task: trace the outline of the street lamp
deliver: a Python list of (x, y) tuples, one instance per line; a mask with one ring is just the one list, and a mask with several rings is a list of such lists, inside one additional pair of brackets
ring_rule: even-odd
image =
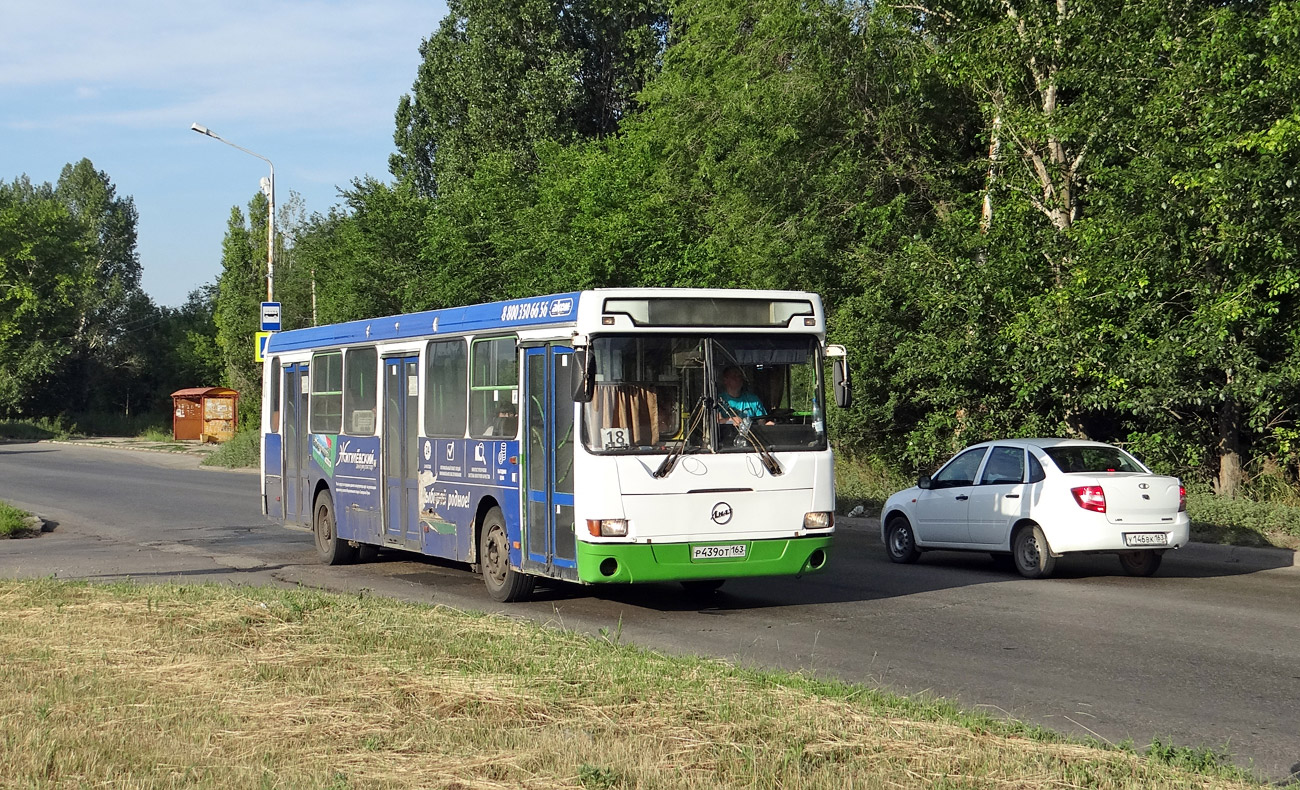
[(204, 126), (194, 123), (191, 127), (192, 131), (210, 137), (266, 162), (270, 167), (270, 179), (262, 178), (260, 183), (263, 193), (268, 197), (268, 241), (267, 264), (267, 302), (273, 302), (274, 260), (274, 238), (275, 234), (274, 217), (274, 165), (269, 159), (248, 149), (226, 140)]

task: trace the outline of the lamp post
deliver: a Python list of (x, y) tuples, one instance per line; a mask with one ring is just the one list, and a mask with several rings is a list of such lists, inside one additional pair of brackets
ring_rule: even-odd
[(261, 179), (261, 189), (268, 199), (268, 241), (267, 264), (267, 302), (274, 302), (273, 286), (274, 278), (274, 239), (275, 235), (274, 216), (274, 166), (271, 160), (257, 153), (224, 139), (206, 127), (194, 123), (191, 127), (192, 131), (210, 137), (266, 162), (270, 168), (270, 179)]

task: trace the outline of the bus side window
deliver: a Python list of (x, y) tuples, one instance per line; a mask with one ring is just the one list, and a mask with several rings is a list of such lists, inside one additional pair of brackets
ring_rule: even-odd
[(342, 427), (342, 393), (343, 387), (342, 364), (342, 353), (337, 351), (314, 353), (311, 364), (311, 393), (309, 411), (309, 432), (319, 434), (340, 434)]
[(518, 385), (519, 381), (518, 360), (515, 337), (510, 337), (475, 340), (472, 345), (472, 360), (470, 390), (470, 415), (471, 435), (476, 438), (485, 437), (515, 437), (518, 429)]
[(462, 339), (430, 342), (426, 348), (425, 405), (425, 431), (428, 436), (437, 437), (459, 438), (465, 436), (466, 430), (468, 363), (466, 345)]
[(347, 349), (345, 356), (344, 370), (346, 385), (344, 389), (343, 406), (345, 433), (356, 436), (374, 436), (376, 419), (378, 355), (374, 347)]

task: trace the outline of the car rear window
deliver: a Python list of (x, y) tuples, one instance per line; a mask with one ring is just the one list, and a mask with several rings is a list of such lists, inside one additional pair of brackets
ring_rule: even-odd
[(1064, 473), (1085, 473), (1124, 472), (1143, 473), (1147, 472), (1132, 457), (1117, 448), (1105, 447), (1066, 447), (1045, 448), (1045, 451), (1054, 464)]

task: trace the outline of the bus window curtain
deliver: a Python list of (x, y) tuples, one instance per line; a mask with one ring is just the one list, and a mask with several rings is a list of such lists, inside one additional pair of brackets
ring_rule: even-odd
[(657, 395), (654, 389), (637, 384), (596, 384), (594, 405), (604, 427), (630, 429), (629, 442), (634, 445), (653, 445), (659, 443), (659, 416)]

